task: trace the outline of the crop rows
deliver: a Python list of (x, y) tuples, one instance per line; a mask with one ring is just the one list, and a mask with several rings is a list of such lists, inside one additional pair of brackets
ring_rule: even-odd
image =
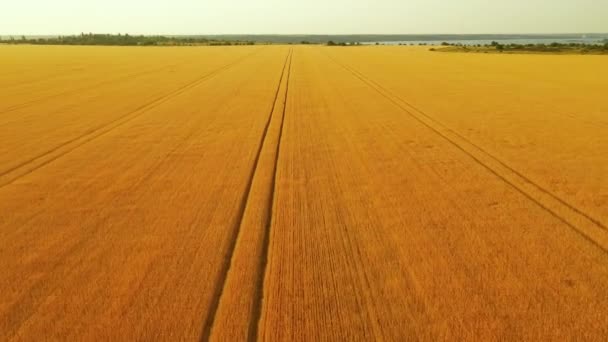
[(4, 46), (0, 55), (0, 241), (0, 340), (274, 340), (602, 340), (608, 333), (608, 210), (606, 104), (600, 100), (607, 87), (603, 56), (568, 56), (437, 54), (418, 47), (352, 47), (290, 46), (135, 48)]

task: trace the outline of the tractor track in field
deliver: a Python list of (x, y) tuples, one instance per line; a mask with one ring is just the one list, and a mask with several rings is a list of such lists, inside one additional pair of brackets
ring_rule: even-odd
[[(73, 67), (62, 71), (54, 73), (47, 75), (43, 75), (43, 77), (34, 79), (20, 83), (16, 83), (6, 84), (4, 86), (0, 86), (0, 90), (6, 90), (4, 89), (23, 87), (33, 85), (42, 82), (46, 80), (50, 80), (60, 78), (67, 75), (71, 71), (78, 71), (83, 69), (85, 67)], [(1, 75), (0, 74), (0, 78), (10, 75), (31, 71), (36, 69), (32, 68), (34, 69), (20, 70), (5, 74)], [(157, 70), (162, 70), (162, 69), (183, 64), (184, 63), (175, 63), (170, 65), (166, 65), (162, 67), (154, 68)], [(118, 77), (122, 78), (135, 75), (149, 71), (153, 71), (152, 69), (148, 69), (129, 75)], [(102, 82), (106, 82), (118, 79), (117, 78), (113, 78), (109, 80), (101, 81)], [(100, 67), (96, 65), (88, 68)], [(126, 70), (116, 70), (122, 72)]]
[[(586, 241), (595, 246), (604, 253), (608, 255), (608, 229), (604, 223), (549, 191), (486, 150), (426, 113), (410, 104), (400, 97), (355, 69), (338, 61), (326, 53), (328, 58), (395, 105), (412, 118), (465, 154), (478, 164), (549, 214), (564, 224)], [(477, 154), (471, 150), (477, 150)]]
[(262, 257), (260, 261), (260, 271), (256, 286), (255, 303), (253, 308), (252, 319), (250, 322), (250, 328), (248, 337), (249, 341), (256, 341), (262, 314), (262, 304), (264, 296), (264, 283), (267, 269), (270, 238), (270, 232), (272, 225), (272, 220), (275, 202), (275, 194), (278, 164), (280, 156), (280, 151), (285, 119), (291, 74), (291, 70), (293, 57), (293, 51), (290, 60), (286, 83), (286, 89), (283, 101), (283, 109), (282, 109), (278, 141), (275, 153), (273, 176), (270, 188), (271, 193), (267, 205), (267, 214), (268, 220), (265, 227), (262, 245)]
[(146, 70), (102, 81), (86, 86), (68, 90), (61, 92), (45, 96), (25, 102), (7, 107), (0, 110), (0, 115), (21, 109), (26, 108), (32, 105), (51, 99), (84, 91), (96, 89), (103, 86), (116, 84), (126, 80), (151, 74), (184, 64), (186, 62), (178, 62), (180, 63), (175, 63), (156, 68)]
[(44, 96), (25, 102), (4, 108), (0, 112), (0, 114), (4, 114), (28, 107), (47, 100), (84, 91), (96, 89), (103, 86), (116, 84), (126, 80), (151, 74), (183, 64), (181, 63), (177, 63), (175, 64), (167, 65), (162, 67), (151, 69), (135, 73), (129, 74), (119, 77), (94, 83), (94, 84), (74, 89), (70, 89), (65, 91)]
[[(287, 81), (287, 87), (285, 93), (284, 103), (286, 103), (288, 91), (288, 87), (291, 71), (291, 63), (293, 52), (291, 48), (286, 57), (278, 83), (269, 114), (261, 137), (245, 191), (241, 200), (235, 226), (230, 237), (228, 249), (224, 258), (224, 262), (218, 279), (216, 285), (208, 315), (204, 323), (200, 341), (210, 341), (218, 310), (232, 263), (243, 222), (244, 217), (248, 204), (261, 155), (266, 142), (269, 130), (279, 98), (282, 83), (285, 78)], [(262, 254), (263, 258), (260, 261), (260, 267), (261, 271), (257, 280), (252, 317), (253, 319), (249, 323), (249, 340), (254, 340), (257, 333), (257, 324), (260, 316), (263, 287), (263, 282), (266, 263), (266, 256), (268, 251), (269, 233), (271, 223), (270, 218), (266, 225), (263, 239)], [(274, 176), (271, 185), (271, 194), (266, 208), (271, 212), (274, 201), (274, 189), (276, 177), (276, 170), (285, 113), (285, 108), (284, 106), (281, 115), (281, 123), (278, 143), (276, 147), (277, 153), (274, 162)]]
[[(0, 188), (10, 184), (22, 177), (35, 171), (43, 167), (65, 155), (77, 148), (103, 135), (108, 133), (142, 115), (148, 111), (166, 102), (199, 85), (205, 81), (240, 63), (261, 50), (256, 51), (214, 70), (209, 72), (190, 82), (164, 95), (160, 96), (109, 122), (104, 123), (78, 136), (68, 140), (58, 145), (51, 149), (0, 172)], [(32, 164), (37, 164), (30, 168), (24, 171), (23, 169)]]
[[(20, 323), (11, 324), (11, 326), (18, 327), (22, 325), (25, 321), (29, 320), (32, 315), (30, 311), (33, 304), (31, 302), (27, 307), (23, 302), (28, 303), (23, 299), (26, 296), (21, 296), (17, 302), (12, 307), (21, 307), (20, 314), (10, 318), (15, 322), (19, 321)], [(70, 255), (74, 255), (74, 252), (82, 249), (86, 244), (90, 242), (86, 237), (78, 241), (60, 254), (54, 258), (54, 266), (61, 265)], [(29, 293), (37, 293), (43, 289), (44, 284), (44, 280), (38, 280), (30, 287)], [(187, 85), (179, 89), (183, 89), (180, 94), (196, 86), (197, 85), (192, 85), (186, 88)], [(182, 146), (184, 142), (189, 139), (184, 139), (181, 143), (176, 146), (170, 153)], [(189, 133), (188, 137), (192, 136), (194, 129)], [(172, 93), (172, 97), (180, 95), (176, 93)], [(10, 331), (11, 335), (14, 335), (14, 331)], [(227, 65), (221, 68), (227, 68), (230, 66)], [(71, 275), (77, 269), (73, 269)], [(236, 60), (235, 64), (241, 62)], [(214, 72), (220, 71), (217, 68)], [(44, 211), (43, 210), (36, 213), (37, 214)], [(243, 57), (245, 58), (250, 56), (250, 55)], [(28, 311), (24, 309), (28, 307)], [(31, 217), (37, 216), (35, 214)], [(202, 81), (202, 78), (198, 79)]]
[(419, 113), (426, 118), (457, 137), (509, 170), (528, 183), (532, 185), (540, 191), (554, 199), (570, 209), (603, 229), (608, 231), (608, 227), (599, 220), (588, 214), (554, 194), (550, 191), (512, 167), (480, 146), (474, 143), (462, 135), (426, 113), (392, 92), (385, 87), (365, 76), (361, 73), (351, 68), (356, 73), (375, 85), (382, 90), (414, 111)]
[[(132, 191), (144, 182), (148, 180), (162, 165), (164, 161), (164, 159), (155, 164), (150, 170), (147, 170), (143, 177), (139, 179), (136, 183), (132, 184), (128, 191)], [(202, 123), (197, 124), (199, 125), (189, 131), (189, 132), (180, 143), (179, 143), (172, 149), (167, 152), (167, 156), (163, 157), (165, 158), (186, 145), (192, 137), (196, 135), (196, 130), (199, 129)], [(13, 225), (17, 227), (26, 224), (31, 220), (40, 214), (44, 212), (44, 210), (40, 210), (35, 213), (22, 221), (18, 223), (13, 222)], [(2, 223), (0, 220), (0, 226)]]

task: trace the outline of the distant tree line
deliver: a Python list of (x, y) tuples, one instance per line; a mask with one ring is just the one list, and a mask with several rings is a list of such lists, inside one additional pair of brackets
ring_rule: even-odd
[(548, 44), (541, 43), (533, 44), (518, 44), (514, 43), (508, 44), (502, 44), (496, 41), (493, 41), (489, 44), (483, 44), (467, 45), (456, 43), (443, 42), (441, 46), (453, 46), (462, 48), (463, 50), (467, 50), (471, 48), (493, 48), (500, 52), (511, 51), (523, 51), (546, 52), (579, 51), (583, 53), (588, 52), (608, 52), (608, 41), (606, 41), (602, 44), (569, 43), (563, 43), (555, 42)]
[(177, 46), (200, 45), (224, 46), (235, 45), (254, 45), (255, 43), (251, 41), (230, 41), (226, 40), (210, 39), (202, 37), (180, 37), (152, 36), (121, 34), (105, 34), (81, 33), (83, 34), (70, 36), (62, 36), (50, 38), (42, 38), (28, 39), (23, 35), (19, 40), (12, 37), (4, 42), (11, 44), (57, 45), (92, 45), (115, 46)]
[(359, 42), (334, 42), (333, 40), (329, 40), (326, 44), (328, 46), (358, 46), (362, 44)]
[[(250, 35), (203, 35), (199, 36), (210, 39), (214, 39), (234, 41), (254, 41), (258, 43), (283, 44), (300, 44), (303, 42), (307, 42), (311, 44), (327, 44), (330, 40), (336, 43), (361, 42), (359, 43), (392, 42), (416, 42), (414, 45), (431, 41), (450, 41), (473, 40), (483, 40), (490, 41), (494, 40), (519, 39), (554, 39), (558, 40), (567, 39), (580, 39), (582, 34), (560, 34), (554, 35), (548, 34), (508, 34), (504, 35), (488, 34), (475, 34), (471, 35), (461, 34), (454, 35), (438, 34), (425, 35), (421, 34), (390, 35), (366, 34), (343, 35)], [(586, 38), (601, 40), (607, 38), (605, 34), (587, 34)]]

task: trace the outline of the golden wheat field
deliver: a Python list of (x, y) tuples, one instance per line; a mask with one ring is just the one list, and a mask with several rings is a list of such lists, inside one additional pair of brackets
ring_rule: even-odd
[(149, 341), (160, 340), (268, 341), (446, 340), (604, 340), (608, 334), (608, 62), (607, 56), (523, 55), (435, 53), (419, 47), (250, 46), (246, 47), (41, 47), (0, 45), (0, 341), (67, 340)]

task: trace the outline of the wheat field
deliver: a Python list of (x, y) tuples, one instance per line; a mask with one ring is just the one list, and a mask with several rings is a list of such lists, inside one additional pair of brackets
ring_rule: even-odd
[(0, 341), (71, 340), (355, 341), (360, 340), (603, 340), (608, 334), (608, 133), (608, 61), (605, 56), (522, 55), (435, 53), (421, 47), (244, 46), (240, 47), (50, 47), (0, 45)]

